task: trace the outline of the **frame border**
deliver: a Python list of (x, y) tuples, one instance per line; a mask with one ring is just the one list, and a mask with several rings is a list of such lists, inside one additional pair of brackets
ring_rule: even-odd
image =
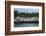
[[(30, 2), (26, 2), (14, 1), (5, 1), (5, 35), (12, 35), (25, 34), (31, 34), (40, 33), (44, 33), (45, 31), (45, 5), (46, 4), (42, 3)], [(10, 10), (10, 5), (16, 5), (14, 4), (18, 5), (22, 5), (33, 6), (42, 6), (42, 30), (38, 30), (26, 31), (21, 31), (11, 32), (10, 29), (10, 23), (11, 19), (10, 21), (11, 15), (11, 10), (10, 12), (11, 8)]]

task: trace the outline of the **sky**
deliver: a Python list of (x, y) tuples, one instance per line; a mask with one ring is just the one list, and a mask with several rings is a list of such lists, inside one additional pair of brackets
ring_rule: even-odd
[(26, 9), (24, 8), (16, 8), (13, 10), (17, 10), (19, 14), (20, 13), (25, 12), (25, 13), (29, 12), (27, 13), (38, 13), (39, 11), (39, 9), (33, 9), (29, 8), (31, 9), (27, 8)]

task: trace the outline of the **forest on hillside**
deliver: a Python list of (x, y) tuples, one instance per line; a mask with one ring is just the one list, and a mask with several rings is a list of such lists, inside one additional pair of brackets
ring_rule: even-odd
[(22, 13), (18, 13), (17, 9), (15, 12), (14, 10), (14, 17), (18, 17), (16, 16), (23, 17), (39, 17), (39, 13), (35, 13), (31, 12), (33, 13), (28, 13), (28, 10), (27, 13), (21, 12)]

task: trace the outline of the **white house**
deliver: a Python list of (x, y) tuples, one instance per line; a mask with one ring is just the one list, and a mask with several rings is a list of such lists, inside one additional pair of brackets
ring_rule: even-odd
[(17, 17), (13, 20), (16, 21), (38, 21), (40, 20), (36, 17), (31, 17), (33, 18), (29, 17), (25, 18), (26, 17)]

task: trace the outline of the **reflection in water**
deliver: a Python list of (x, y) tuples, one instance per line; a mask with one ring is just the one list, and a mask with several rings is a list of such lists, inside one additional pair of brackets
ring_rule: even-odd
[(39, 25), (39, 23), (16, 23), (18, 24), (14, 23), (14, 27), (38, 27)]

